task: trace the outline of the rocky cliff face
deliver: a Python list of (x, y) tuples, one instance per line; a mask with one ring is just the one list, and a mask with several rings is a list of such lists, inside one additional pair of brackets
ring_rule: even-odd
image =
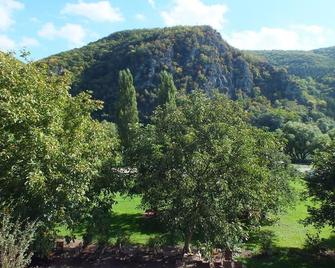
[(54, 70), (67, 69), (74, 73), (75, 78), (71, 92), (75, 94), (82, 90), (91, 90), (95, 98), (105, 101), (105, 107), (104, 112), (109, 119), (113, 119), (117, 88), (118, 72), (122, 69), (129, 68), (134, 76), (134, 81), (138, 94), (138, 103), (142, 118), (148, 116), (156, 105), (157, 90), (159, 83), (159, 74), (163, 69), (172, 73), (177, 87), (188, 92), (197, 89), (203, 90), (209, 94), (214, 90), (225, 93), (234, 99), (238, 94), (253, 95), (255, 88), (259, 88), (260, 92), (273, 101), (280, 95), (285, 95), (286, 90), (289, 80), (287, 73), (276, 69), (267, 63), (247, 57), (241, 52), (233, 48), (222, 39), (219, 33), (207, 26), (200, 27), (177, 27), (160, 29), (127, 31), (116, 33), (81, 48), (59, 54), (45, 59)]

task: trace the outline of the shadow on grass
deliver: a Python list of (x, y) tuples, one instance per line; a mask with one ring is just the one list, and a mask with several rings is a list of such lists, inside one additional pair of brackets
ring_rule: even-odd
[(309, 268), (328, 268), (335, 267), (335, 259), (329, 256), (318, 256), (310, 254), (303, 249), (283, 248), (275, 248), (275, 252), (271, 256), (263, 255), (258, 255), (254, 257), (245, 260), (245, 263), (248, 268)]
[(91, 240), (96, 240), (103, 243), (114, 243), (118, 240), (127, 241), (133, 244), (145, 244), (149, 242), (150, 238), (159, 237), (166, 237), (167, 231), (157, 217), (149, 218), (145, 218), (142, 213), (132, 214), (127, 214), (111, 213), (107, 215), (105, 214), (94, 218), (94, 221), (88, 223), (87, 228), (89, 236)]
[(335, 236), (332, 236), (328, 239), (321, 240), (319, 247), (329, 251), (323, 254), (319, 252), (312, 251), (307, 248), (300, 249), (296, 248), (281, 248), (274, 246), (273, 239), (274, 238), (273, 233), (267, 231), (265, 232), (260, 232), (257, 236), (253, 237), (252, 242), (247, 245), (247, 249), (253, 249), (257, 246), (261, 253), (259, 254), (243, 260), (248, 268), (328, 268), (335, 267), (335, 258), (334, 254), (335, 246)]
[(111, 214), (111, 222), (110, 226), (111, 230), (113, 230), (111, 234), (112, 236), (116, 234), (121, 231), (121, 232), (130, 234), (135, 233), (139, 233), (147, 235), (154, 234), (159, 234), (164, 232), (164, 229), (157, 218), (147, 218), (143, 217), (143, 214)]
[(325, 238), (322, 242), (322, 246), (327, 247), (325, 248), (331, 249), (335, 251), (335, 234), (333, 234), (330, 238), (326, 239)]

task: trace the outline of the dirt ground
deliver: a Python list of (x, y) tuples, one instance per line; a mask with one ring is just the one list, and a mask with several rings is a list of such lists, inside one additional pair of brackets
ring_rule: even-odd
[(109, 267), (118, 268), (131, 268), (136, 267), (149, 268), (164, 267), (169, 268), (175, 267), (176, 260), (181, 257), (181, 250), (171, 247), (167, 247), (159, 251), (148, 248), (136, 246), (131, 246), (119, 248), (117, 247), (99, 247), (96, 245), (91, 245), (83, 249), (82, 249), (79, 241), (76, 241), (64, 246), (64, 250), (52, 252), (47, 260), (34, 259), (31, 267), (40, 268), (87, 268), (92, 267), (105, 268)]

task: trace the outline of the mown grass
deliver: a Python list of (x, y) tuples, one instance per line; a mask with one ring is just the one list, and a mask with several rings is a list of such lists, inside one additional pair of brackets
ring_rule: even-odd
[[(299, 267), (306, 268), (326, 268), (335, 267), (335, 260), (331, 257), (322, 257), (306, 248), (308, 234), (314, 235), (319, 232), (312, 226), (305, 226), (302, 221), (308, 216), (307, 207), (313, 203), (303, 195), (306, 189), (306, 183), (302, 180), (296, 180), (292, 185), (296, 194), (295, 202), (283, 213), (279, 215), (279, 219), (274, 225), (263, 228), (257, 239), (248, 245), (248, 249), (253, 251), (254, 256), (250, 258), (246, 258), (242, 261), (250, 268), (295, 268)], [(324, 227), (320, 233), (320, 239), (323, 240), (320, 246), (331, 249), (335, 249), (335, 237), (334, 233), (330, 227)], [(262, 244), (264, 244), (264, 237), (271, 240), (271, 254), (262, 254), (260, 250)]]
[[(305, 181), (301, 180), (296, 180), (292, 186), (295, 191), (296, 195), (295, 202), (283, 213), (279, 216), (279, 220), (273, 225), (263, 229), (269, 231), (274, 234), (274, 245), (280, 247), (295, 248), (302, 249), (305, 245), (307, 234), (316, 234), (317, 230), (311, 226), (306, 226), (301, 222), (308, 216), (307, 209), (307, 205), (312, 205), (311, 201), (305, 198), (303, 194), (306, 189)], [(320, 238), (329, 238), (332, 231), (330, 227), (327, 227), (322, 229), (320, 234)]]
[[(122, 236), (129, 238), (131, 243), (136, 244), (147, 244), (150, 239), (162, 233), (161, 226), (158, 224), (156, 219), (144, 217), (144, 211), (141, 207), (141, 196), (136, 196), (132, 197), (117, 195), (115, 199), (115, 202), (108, 218), (109, 219), (102, 224), (108, 225), (108, 234), (109, 236), (108, 241), (112, 244), (116, 242), (116, 240)], [(70, 233), (66, 226), (60, 226), (57, 230), (58, 236), (63, 237), (70, 235)], [(85, 232), (84, 228), (80, 228), (73, 233), (80, 240)], [(96, 233), (92, 240), (96, 240), (99, 234)]]
[[(311, 204), (311, 201), (303, 197), (302, 193), (306, 190), (306, 186), (303, 180), (298, 180), (292, 183), (297, 195), (293, 204), (283, 213), (279, 215), (279, 219), (274, 225), (263, 228), (261, 233), (265, 233), (270, 234), (273, 249), (273, 253), (269, 256), (258, 254), (262, 243), (262, 235), (254, 241), (249, 243), (247, 247), (253, 251), (255, 256), (251, 258), (247, 258), (243, 260), (247, 265), (248, 268), (289, 268), (293, 267), (316, 268), (326, 268), (335, 267), (335, 263), (333, 259), (325, 258), (320, 259), (312, 255), (305, 248), (307, 234), (316, 234), (316, 229), (311, 226), (305, 226), (301, 221), (307, 217), (307, 206)], [(114, 243), (120, 234), (126, 235), (130, 238), (130, 242), (136, 244), (147, 244), (151, 238), (164, 233), (160, 225), (153, 219), (146, 219), (144, 216), (144, 211), (141, 207), (141, 197), (137, 196), (133, 197), (119, 196), (115, 197), (117, 202), (113, 207), (109, 223), (110, 233), (109, 242)], [(335, 237), (330, 227), (322, 229), (320, 238), (325, 239), (324, 244), (328, 247), (335, 248)], [(59, 234), (64, 235), (68, 234), (66, 228), (61, 228)]]
[[(138, 244), (147, 244), (149, 240), (159, 234), (160, 234), (160, 229), (155, 219), (145, 218), (144, 215), (144, 210), (140, 207), (141, 202), (141, 198), (139, 196), (131, 197), (121, 196), (117, 196), (116, 203), (113, 208), (113, 212), (111, 228), (115, 229), (129, 236), (131, 243)], [(115, 240), (116, 236), (111, 238), (111, 240)]]
[[(297, 195), (294, 204), (279, 216), (279, 220), (274, 225), (262, 228), (264, 230), (273, 233), (273, 242), (275, 246), (285, 248), (293, 248), (302, 249), (305, 244), (307, 234), (315, 234), (317, 233), (316, 229), (311, 226), (305, 226), (302, 222), (307, 216), (307, 206), (311, 204), (311, 201), (304, 199), (302, 193), (307, 189), (303, 180), (298, 180), (293, 183), (293, 187)], [(155, 229), (152, 225), (151, 228), (145, 228), (144, 223), (149, 225), (150, 221), (146, 221), (143, 217), (144, 210), (140, 207), (141, 199), (139, 196), (133, 198), (121, 196), (117, 196), (117, 203), (113, 208), (114, 213), (118, 216), (118, 220), (112, 227), (117, 228), (121, 226), (126, 227), (131, 233), (131, 240), (135, 243), (144, 244), (148, 242), (148, 239), (158, 233), (156, 229), (154, 234), (149, 234), (148, 231)], [(331, 227), (323, 228), (319, 237), (327, 239), (331, 236), (332, 232)]]

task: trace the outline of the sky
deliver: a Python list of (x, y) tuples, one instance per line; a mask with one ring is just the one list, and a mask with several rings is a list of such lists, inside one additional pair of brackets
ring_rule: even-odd
[(19, 51), (23, 48), (31, 52), (31, 59), (38, 59), (67, 50), (82, 46), (117, 31), (140, 28), (150, 28), (180, 25), (209, 25), (219, 31), (224, 39), (232, 45), (240, 49), (263, 49), (308, 50), (322, 47), (335, 46), (335, 0), (0, 0), (0, 51)]

